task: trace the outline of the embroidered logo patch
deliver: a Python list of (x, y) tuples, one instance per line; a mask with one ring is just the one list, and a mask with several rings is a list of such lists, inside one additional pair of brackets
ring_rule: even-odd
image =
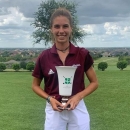
[(48, 73), (48, 75), (53, 74), (54, 74), (53, 70), (51, 68)]

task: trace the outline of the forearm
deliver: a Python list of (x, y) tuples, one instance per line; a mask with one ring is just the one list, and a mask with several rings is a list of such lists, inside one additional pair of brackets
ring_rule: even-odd
[(49, 95), (39, 86), (32, 86), (33, 91), (38, 95), (43, 98), (46, 99)]

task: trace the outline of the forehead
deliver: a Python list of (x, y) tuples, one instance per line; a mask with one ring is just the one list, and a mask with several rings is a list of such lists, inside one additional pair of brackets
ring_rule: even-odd
[(68, 18), (64, 16), (57, 16), (57, 17), (53, 19), (53, 25), (57, 24), (61, 25), (65, 24), (69, 24), (70, 26), (70, 22)]

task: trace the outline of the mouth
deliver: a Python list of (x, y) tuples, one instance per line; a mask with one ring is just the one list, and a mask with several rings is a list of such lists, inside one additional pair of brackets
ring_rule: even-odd
[(67, 35), (65, 35), (58, 35), (56, 36), (63, 37)]
[(62, 40), (66, 38), (66, 35), (58, 35), (58, 38)]

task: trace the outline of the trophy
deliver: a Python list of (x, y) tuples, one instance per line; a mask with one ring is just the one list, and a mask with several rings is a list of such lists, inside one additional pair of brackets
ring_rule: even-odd
[(62, 97), (61, 102), (64, 106), (67, 102), (69, 98), (69, 95), (70, 97), (72, 93), (73, 81), (75, 72), (77, 68), (78, 67), (68, 66), (56, 66), (57, 74), (58, 74), (59, 88), (59, 95)]

